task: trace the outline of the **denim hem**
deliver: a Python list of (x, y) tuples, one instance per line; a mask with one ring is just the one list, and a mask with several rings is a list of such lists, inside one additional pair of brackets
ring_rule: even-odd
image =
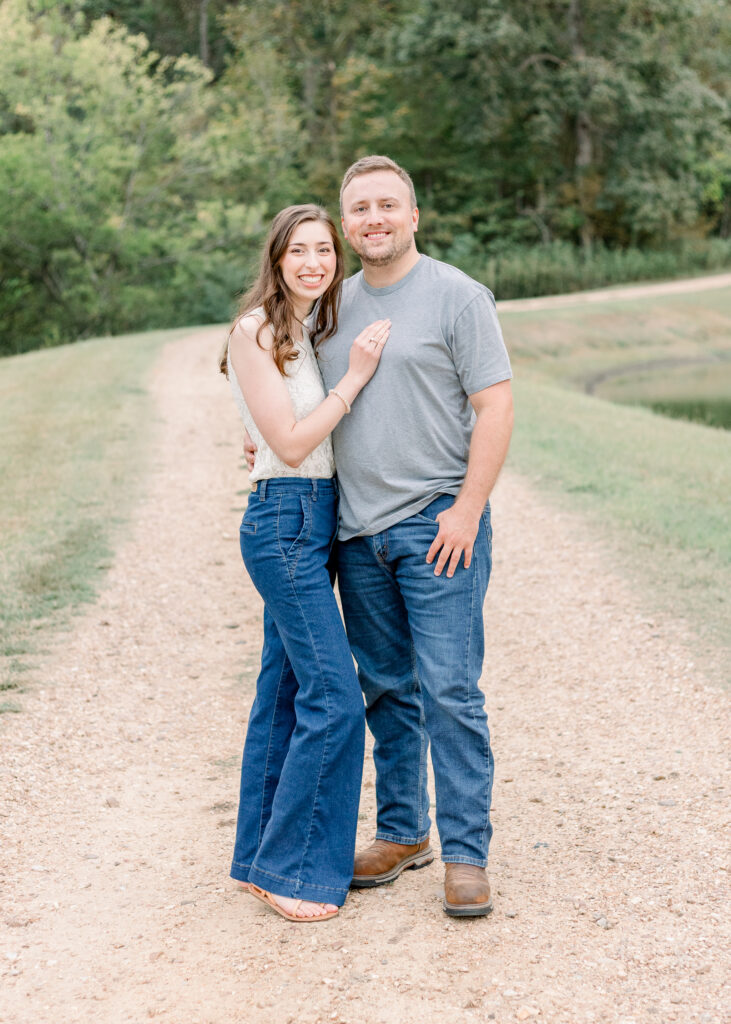
[(252, 866), (238, 862), (233, 862), (230, 871), (230, 877), (238, 881), (248, 881), (250, 867)]
[(419, 835), (415, 838), (411, 837), (398, 836), (378, 830), (375, 836), (375, 840), (381, 840), (404, 845), (415, 845), (424, 841), (429, 835), (429, 831)]
[(487, 859), (476, 859), (458, 855), (448, 855), (440, 857), (443, 863), (462, 863), (476, 866), (482, 868), (487, 868)]
[(303, 882), (273, 874), (252, 866), (247, 881), (276, 895), (309, 901), (330, 903), (340, 906), (344, 903), (348, 892), (348, 888), (337, 888), (313, 883)]

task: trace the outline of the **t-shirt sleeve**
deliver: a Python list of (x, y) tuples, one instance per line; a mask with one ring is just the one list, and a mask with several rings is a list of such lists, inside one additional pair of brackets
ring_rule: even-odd
[(489, 292), (481, 290), (467, 305), (455, 320), (452, 337), (452, 355), (460, 382), (466, 394), (471, 395), (489, 386), (512, 378), (512, 373), (509, 358), (504, 342), (494, 302)]

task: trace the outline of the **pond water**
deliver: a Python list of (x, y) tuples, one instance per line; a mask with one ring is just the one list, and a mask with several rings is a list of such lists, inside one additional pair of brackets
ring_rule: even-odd
[(665, 416), (690, 421), (731, 431), (731, 359), (724, 359), (715, 362), (691, 363), (654, 369), (622, 367), (608, 374), (594, 393), (605, 399), (623, 404), (643, 406)]

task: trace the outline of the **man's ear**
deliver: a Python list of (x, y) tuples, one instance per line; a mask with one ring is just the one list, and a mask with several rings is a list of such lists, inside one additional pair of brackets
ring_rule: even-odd
[(344, 238), (347, 240), (348, 236), (347, 235), (347, 231), (345, 227), (344, 217), (343, 219), (341, 216), (341, 225)]
[(419, 211), (418, 207), (415, 207), (412, 212), (412, 219), (414, 233), (418, 231), (419, 215)]

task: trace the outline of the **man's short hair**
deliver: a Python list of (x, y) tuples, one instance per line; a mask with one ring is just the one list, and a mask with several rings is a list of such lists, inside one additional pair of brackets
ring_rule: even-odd
[(413, 182), (408, 172), (387, 156), (381, 155), (369, 155), (358, 160), (347, 169), (344, 175), (340, 191), (340, 210), (342, 216), (343, 210), (343, 194), (345, 189), (354, 178), (377, 171), (386, 170), (396, 173), (407, 186), (409, 190), (410, 201), (412, 209), (417, 207), (417, 201)]

